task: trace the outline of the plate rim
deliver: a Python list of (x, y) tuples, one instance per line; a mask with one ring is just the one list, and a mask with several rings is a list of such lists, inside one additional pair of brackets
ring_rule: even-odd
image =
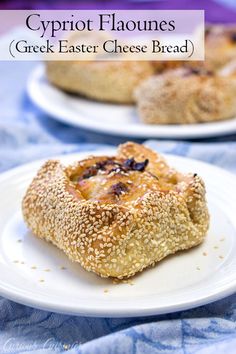
[[(28, 78), (26, 85), (27, 92), (33, 103), (51, 118), (68, 125), (71, 125), (78, 128), (82, 128), (86, 130), (109, 135), (118, 136), (138, 138), (142, 138), (187, 139), (201, 139), (225, 136), (236, 133), (236, 117), (231, 119), (215, 122), (211, 122), (199, 124), (183, 125), (153, 125), (143, 124), (139, 125), (134, 123), (126, 124), (124, 129), (123, 124), (119, 125), (109, 124), (107, 122), (102, 124), (98, 123), (94, 120), (89, 121), (89, 120), (79, 115), (76, 119), (71, 117), (68, 113), (61, 110), (57, 110), (57, 107), (52, 105), (50, 102), (40, 89), (40, 79), (45, 78), (45, 69), (44, 64), (38, 64), (32, 71)], [(57, 90), (62, 95), (69, 95), (48, 83), (47, 83), (53, 90)], [(107, 104), (101, 102), (96, 103)]]
[[(224, 287), (222, 291), (211, 294), (207, 296), (199, 296), (197, 300), (179, 301), (179, 303), (165, 306), (157, 306), (153, 307), (143, 306), (138, 309), (132, 309), (130, 310), (117, 308), (109, 309), (100, 308), (96, 305), (90, 304), (86, 306), (79, 307), (79, 302), (76, 308), (71, 307), (70, 304), (61, 303), (61, 304), (48, 301), (41, 296), (41, 300), (37, 297), (37, 299), (30, 297), (30, 291), (27, 297), (22, 289), (14, 291), (15, 285), (11, 289), (11, 285), (4, 287), (0, 279), (0, 295), (9, 299), (28, 306), (48, 311), (73, 315), (76, 315), (92, 317), (134, 317), (149, 316), (174, 312), (191, 309), (199, 306), (204, 305), (223, 298), (232, 294), (236, 291), (236, 278), (235, 281)], [(8, 179), (13, 175), (21, 173), (21, 174), (28, 173), (31, 169), (36, 169), (49, 158), (44, 158), (21, 165), (0, 174), (0, 184)], [(79, 156), (79, 158), (90, 155), (111, 154), (115, 152), (115, 148), (105, 148), (93, 151), (85, 151), (69, 153), (48, 157), (51, 159), (73, 159)], [(217, 173), (224, 173), (236, 183), (235, 174), (221, 168), (205, 162), (190, 158), (171, 154), (161, 154), (166, 158), (178, 159), (187, 162), (190, 160), (195, 163), (212, 168)]]

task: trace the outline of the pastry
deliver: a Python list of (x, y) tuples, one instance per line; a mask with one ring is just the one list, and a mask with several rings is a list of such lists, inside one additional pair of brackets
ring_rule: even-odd
[(181, 68), (191, 68), (195, 69), (207, 68), (205, 61), (190, 61), (178, 60), (172, 61), (174, 60), (169, 60), (167, 61), (153, 61), (152, 64), (155, 70), (155, 74), (158, 74), (166, 72), (166, 71)]
[(116, 156), (93, 156), (69, 166), (63, 166), (58, 160), (50, 160), (43, 165), (29, 187), (23, 199), (22, 207), (24, 219), (30, 230), (38, 237), (51, 242), (65, 252), (71, 260), (80, 264), (87, 270), (94, 272), (103, 277), (111, 277), (120, 278), (129, 277), (149, 266), (154, 264), (170, 254), (196, 246), (203, 241), (208, 229), (209, 217), (205, 196), (205, 188), (202, 179), (196, 174), (182, 174), (170, 168), (162, 157), (143, 145), (129, 142), (119, 146)]
[(214, 25), (206, 27), (205, 44), (205, 53), (206, 63), (208, 64), (208, 68), (215, 71), (219, 69), (230, 61), (236, 58), (236, 26), (234, 25), (229, 26), (219, 25)]
[(152, 63), (157, 73), (161, 73), (167, 70), (174, 69), (182, 67), (195, 68), (206, 68), (206, 69), (214, 72), (218, 70), (230, 61), (236, 58), (236, 26), (214, 25), (207, 25), (205, 32), (205, 61), (157, 61)]
[[(115, 103), (132, 104), (134, 100), (133, 97), (133, 90), (145, 79), (154, 73), (154, 69), (151, 62), (137, 61), (127, 61), (101, 60), (105, 54), (98, 51), (97, 53), (88, 54), (88, 60), (74, 60), (73, 54), (71, 60), (57, 61), (48, 61), (46, 65), (46, 74), (49, 82), (61, 89), (71, 93), (78, 94), (94, 100)], [(71, 45), (79, 41), (84, 44), (93, 43), (97, 46), (102, 44), (105, 40), (111, 38), (105, 33), (83, 33), (70, 36), (68, 41)], [(75, 58), (79, 58), (78, 54)]]
[(133, 90), (145, 79), (154, 73), (154, 69), (149, 62), (135, 61), (48, 61), (46, 69), (48, 79), (51, 83), (59, 88), (71, 93), (79, 94), (95, 100), (117, 103), (129, 104), (133, 103)]
[(170, 70), (165, 73), (151, 77), (143, 82), (135, 91), (135, 97), (137, 104), (139, 115), (142, 122), (150, 124), (190, 124), (224, 120), (232, 118), (236, 115), (236, 81), (227, 77), (204, 69), (190, 68), (180, 68), (182, 69)]

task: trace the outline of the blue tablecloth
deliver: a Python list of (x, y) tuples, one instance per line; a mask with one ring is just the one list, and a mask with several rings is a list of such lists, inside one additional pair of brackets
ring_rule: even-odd
[[(194, 353), (235, 353), (236, 343), (236, 294), (225, 299), (212, 304), (195, 309), (172, 314), (145, 318), (99, 319), (60, 315), (33, 309), (13, 302), (0, 297), (0, 353), (49, 353), (56, 352), (60, 353), (66, 350), (70, 353), (107, 354), (136, 353), (171, 353), (175, 354)], [(0, 172), (15, 166), (39, 158), (62, 153), (66, 153), (84, 150), (94, 150), (104, 146), (100, 144), (117, 144), (125, 140), (115, 137), (104, 136), (67, 126), (50, 119), (36, 108), (29, 100), (25, 91), (26, 80), (35, 63), (6, 63), (0, 62)], [(220, 141), (199, 143), (159, 141), (149, 141), (148, 144), (162, 152), (169, 152), (204, 160), (232, 171), (236, 172), (236, 140), (234, 136)]]

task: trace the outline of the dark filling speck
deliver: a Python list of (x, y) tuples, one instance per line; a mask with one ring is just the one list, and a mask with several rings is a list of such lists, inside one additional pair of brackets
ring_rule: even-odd
[(84, 172), (81, 178), (83, 179), (87, 179), (93, 176), (97, 175), (98, 168), (97, 170), (96, 166), (92, 166), (88, 168), (84, 171)]
[(230, 37), (231, 41), (234, 43), (236, 43), (236, 33), (232, 33)]
[(213, 30), (209, 27), (208, 26), (205, 30), (205, 37), (207, 37), (212, 31)]
[(82, 175), (78, 180), (87, 179), (91, 177), (95, 176), (98, 174), (99, 170), (104, 171), (108, 173), (117, 172), (121, 172), (136, 171), (143, 172), (150, 161), (147, 159), (141, 162), (136, 162), (134, 158), (130, 158), (130, 159), (125, 160), (121, 163), (116, 161), (112, 159), (110, 159), (95, 163), (93, 166), (89, 167), (84, 171)]
[(148, 161), (150, 160), (146, 159), (142, 162), (137, 162), (133, 159), (135, 158), (131, 158), (124, 161), (123, 166), (127, 171), (130, 170), (138, 171), (143, 172), (148, 164), (150, 162)]
[(132, 169), (132, 167), (135, 162), (134, 158), (130, 158), (130, 159), (125, 160), (123, 164), (124, 168), (131, 169)]
[(134, 163), (133, 168), (133, 170), (139, 171), (143, 172), (148, 164), (150, 162), (148, 161), (150, 160), (146, 159), (142, 162), (138, 162)]
[(107, 165), (113, 165), (117, 164), (111, 159), (109, 159), (107, 160), (103, 160), (105, 161), (98, 162), (94, 165), (90, 167), (87, 168), (79, 179), (79, 180), (86, 179), (87, 179), (93, 176), (96, 176), (99, 170), (105, 171)]
[(95, 166), (96, 166), (97, 170), (105, 170), (105, 167), (108, 165), (117, 165), (118, 163), (111, 159), (107, 159), (109, 160), (105, 160), (101, 162), (97, 162)]
[(209, 70), (202, 68), (187, 68), (188, 70), (187, 69), (183, 76), (197, 75), (201, 76), (199, 75), (208, 76), (212, 76), (213, 74), (213, 72)]
[(109, 193), (112, 194), (116, 194), (114, 195), (119, 196), (123, 193), (121, 192), (128, 192), (129, 190), (127, 186), (125, 186), (127, 185), (121, 182), (118, 182), (118, 183), (111, 186)]

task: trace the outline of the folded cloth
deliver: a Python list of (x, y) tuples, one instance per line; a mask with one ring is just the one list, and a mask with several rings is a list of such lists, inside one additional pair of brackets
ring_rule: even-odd
[[(191, 310), (167, 315), (149, 317), (112, 319), (104, 318), (90, 318), (62, 315), (33, 309), (0, 297), (0, 353), (60, 353), (67, 350), (68, 353), (109, 354), (173, 353), (177, 354), (192, 353), (235, 353), (236, 339), (236, 294), (223, 300)], [(0, 63), (0, 75), (1, 79), (0, 94), (1, 109), (0, 114), (0, 170), (4, 171), (14, 166), (39, 158), (60, 154), (86, 150), (93, 151), (111, 144), (116, 144), (126, 140), (119, 138), (100, 135), (67, 126), (50, 119), (30, 102), (25, 92), (25, 83), (28, 75), (35, 63)], [(147, 144), (158, 151), (187, 156), (206, 161), (236, 172), (236, 144), (235, 139), (230, 142), (199, 143), (159, 141), (148, 141)]]

